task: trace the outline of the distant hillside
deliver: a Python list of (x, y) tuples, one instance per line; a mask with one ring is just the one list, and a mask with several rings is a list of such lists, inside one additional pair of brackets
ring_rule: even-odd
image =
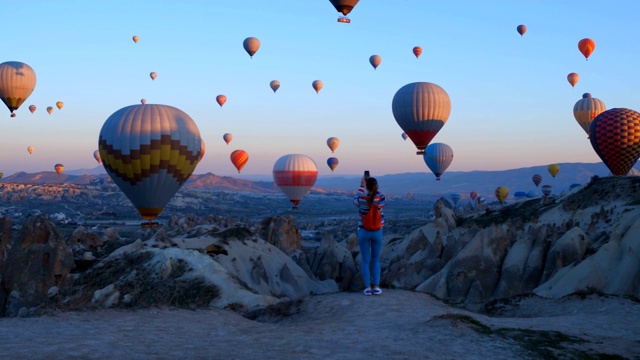
[(190, 189), (209, 190), (213, 190), (235, 192), (271, 192), (275, 193), (280, 191), (273, 182), (253, 181), (247, 180), (224, 176), (218, 176), (212, 173), (208, 173), (204, 174), (195, 174), (191, 176), (184, 186), (184, 188)]
[(58, 174), (53, 171), (46, 171), (42, 172), (32, 173), (19, 172), (6, 177), (3, 177), (0, 182), (11, 183), (38, 184), (72, 183), (73, 184), (89, 184), (92, 179), (103, 178), (110, 181), (109, 177), (105, 174), (100, 176), (90, 175), (72, 175), (64, 173)]

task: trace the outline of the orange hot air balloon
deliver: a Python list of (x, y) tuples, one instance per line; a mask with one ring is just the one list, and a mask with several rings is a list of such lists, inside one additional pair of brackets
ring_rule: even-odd
[(132, 38), (135, 44), (136, 43), (139, 41), (139, 37), (138, 35), (134, 35)]
[(29, 146), (27, 149), (27, 151), (30, 153), (28, 154), (32, 154), (34, 152), (34, 148), (33, 146)]
[(518, 25), (517, 28), (517, 32), (522, 36), (526, 33), (527, 29), (526, 25)]
[(252, 58), (255, 53), (259, 50), (260, 46), (260, 40), (255, 37), (247, 37), (243, 42), (243, 46), (245, 50), (250, 56)]
[(238, 171), (238, 173), (240, 173), (242, 169), (246, 164), (248, 161), (249, 157), (247, 152), (243, 150), (236, 150), (231, 153), (230, 157), (231, 161)]
[(417, 59), (418, 58), (419, 58), (422, 53), (422, 48), (419, 46), (415, 46), (413, 49), (413, 53)]
[(567, 74), (567, 79), (568, 81), (572, 86), (573, 87), (578, 83), (579, 79), (579, 75), (576, 73), (572, 73), (574, 72)]
[(227, 97), (224, 95), (218, 95), (216, 98), (217, 103), (222, 107), (226, 102), (227, 101)]
[(50, 106), (46, 108), (46, 111), (50, 114), (52, 114), (53, 110), (54, 111), (53, 107)]
[(61, 101), (58, 101), (56, 104), (57, 107), (60, 111), (64, 105), (65, 104)]
[(592, 39), (588, 38), (583, 38), (585, 39), (580, 40), (578, 44), (578, 48), (580, 52), (584, 55), (585, 59), (587, 60), (595, 49), (596, 44), (595, 43)]
[(144, 104), (142, 105), (146, 104), (147, 100), (146, 102), (146, 99), (142, 99), (140, 100), (141, 104)]
[(59, 164), (55, 164), (54, 168), (57, 173), (57, 174), (61, 174), (62, 173), (64, 169), (64, 166), (65, 165), (57, 163)]
[(312, 86), (316, 92), (317, 94), (323, 87), (323, 82), (320, 80), (315, 80), (314, 82), (313, 80)]
[(223, 136), (223, 140), (225, 141), (227, 145), (231, 142), (233, 137), (231, 133), (225, 133)]
[(150, 75), (151, 79), (154, 80), (156, 79), (157, 75), (157, 73), (155, 72), (151, 72)]
[(336, 137), (329, 137), (326, 142), (332, 153), (337, 149), (340, 143), (339, 139)]
[(36, 106), (34, 105), (30, 105), (29, 107), (29, 111), (32, 113), (34, 113), (36, 110)]
[(369, 61), (373, 68), (376, 70), (378, 66), (379, 66), (382, 60), (380, 56), (378, 55), (372, 55), (371, 57), (370, 55)]

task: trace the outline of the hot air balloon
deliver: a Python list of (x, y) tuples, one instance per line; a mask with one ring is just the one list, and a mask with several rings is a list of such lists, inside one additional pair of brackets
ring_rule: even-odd
[(549, 196), (552, 192), (552, 186), (550, 185), (543, 185), (542, 188), (542, 192), (544, 196)]
[(338, 22), (346, 23), (350, 23), (350, 19), (346, 16), (351, 12), (358, 2), (360, 0), (330, 0), (331, 4), (335, 7), (336, 10), (345, 16), (338, 18)]
[(596, 45), (594, 41), (593, 40), (588, 38), (583, 38), (585, 39), (580, 40), (578, 44), (578, 49), (584, 56), (587, 61), (588, 59), (594, 50)]
[(222, 107), (226, 102), (227, 101), (227, 97), (224, 95), (218, 95), (216, 98), (217, 103)]
[(527, 192), (527, 198), (535, 198), (539, 195), (534, 191), (531, 191)]
[(382, 60), (380, 56), (378, 55), (371, 55), (369, 59), (370, 64), (373, 66), (374, 70), (379, 66)]
[(242, 169), (246, 164), (249, 158), (248, 154), (246, 151), (238, 149), (234, 151), (230, 154), (230, 158), (232, 163), (236, 168), (238, 171), (238, 173), (240, 173)]
[(27, 149), (27, 151), (30, 153), (28, 154), (32, 154), (34, 152), (34, 148), (33, 146), (29, 146)]
[(590, 142), (595, 151), (614, 176), (621, 176), (627, 174), (637, 161), (640, 154), (640, 113), (630, 109), (622, 108), (614, 108), (605, 111), (598, 115), (592, 122), (590, 126)]
[(589, 137), (589, 127), (592, 121), (595, 117), (601, 113), (606, 110), (606, 106), (601, 100), (592, 97), (590, 93), (585, 93), (580, 100), (576, 102), (573, 108), (573, 113), (576, 120)]
[(227, 145), (231, 142), (233, 137), (232, 134), (228, 133), (225, 133), (223, 136), (223, 140), (225, 141)]
[(0, 63), (0, 97), (12, 114), (18, 109), (34, 90), (36, 83), (36, 76), (34, 70), (28, 65), (24, 63), (15, 61)]
[(274, 93), (275, 94), (277, 90), (278, 90), (280, 86), (280, 82), (277, 80), (273, 80), (270, 82), (270, 86)]
[(407, 141), (405, 140), (409, 137), (406, 135), (407, 134), (403, 132), (401, 135), (401, 136), (403, 139), (403, 140)]
[(260, 42), (257, 38), (253, 37), (247, 37), (243, 42), (243, 46), (245, 50), (250, 56), (252, 58), (253, 55), (259, 50), (260, 46)]
[(339, 160), (335, 157), (329, 157), (327, 160), (327, 164), (333, 173), (333, 170), (338, 166), (339, 162)]
[(518, 25), (517, 28), (517, 32), (522, 36), (526, 33), (527, 29), (526, 25)]
[(567, 75), (567, 80), (572, 86), (573, 87), (578, 83), (579, 79), (579, 75), (576, 73), (572, 72)]
[(522, 199), (526, 198), (527, 195), (526, 192), (522, 191), (518, 191), (514, 193), (514, 199), (518, 201), (518, 200), (522, 200)]
[(139, 37), (138, 35), (134, 35), (132, 38), (135, 44), (136, 43), (139, 41)]
[(29, 107), (29, 111), (32, 113), (34, 113), (36, 110), (36, 106), (34, 105), (30, 105)]
[(46, 110), (49, 114), (53, 114), (52, 113), (54, 110), (54, 108), (50, 106), (46, 108)]
[(326, 142), (332, 153), (337, 149), (340, 143), (339, 139), (335, 137), (329, 137)]
[(157, 75), (157, 73), (155, 72), (151, 72), (150, 75), (151, 79), (154, 80), (156, 79)]
[(99, 150), (95, 150), (93, 154), (93, 156), (98, 163), (99, 164), (101, 164), (102, 163), (100, 155)]
[(65, 104), (61, 101), (58, 101), (56, 104), (57, 107), (60, 111), (64, 105)]
[(133, 105), (117, 110), (105, 121), (100, 132), (98, 145), (102, 163), (110, 177), (129, 199), (147, 222), (142, 224), (145, 227), (158, 225), (152, 222), (162, 211), (164, 207), (187, 180), (195, 169), (201, 148), (201, 137), (197, 125), (186, 113), (172, 106), (155, 104), (148, 105)]
[(402, 129), (414, 143), (418, 150), (417, 155), (424, 155), (424, 150), (435, 136), (445, 124), (450, 114), (451, 108), (451, 103), (448, 95), (445, 90), (436, 84), (425, 82), (415, 82), (404, 86), (396, 92), (392, 101), (392, 111), (395, 119)]
[(2, 173), (4, 172), (0, 172), (0, 180), (2, 178), (4, 174)]
[(560, 169), (559, 165), (557, 164), (550, 164), (548, 167), (548, 172), (552, 175), (553, 179), (559, 173)]
[(147, 100), (146, 102), (146, 99), (142, 99), (140, 100), (141, 104), (144, 104), (142, 105), (146, 104)]
[(314, 82), (313, 80), (312, 86), (316, 92), (317, 94), (323, 87), (323, 82), (320, 80), (315, 80)]
[(500, 186), (495, 189), (494, 193), (496, 197), (500, 203), (505, 203), (508, 196), (509, 190), (507, 187), (503, 186)]
[(206, 150), (205, 144), (203, 139), (201, 139), (201, 146), (200, 151), (198, 155), (197, 161), (198, 163), (201, 161), (205, 154)]
[(534, 174), (532, 178), (534, 184), (538, 187), (542, 180), (542, 176), (539, 174)]
[(415, 46), (413, 49), (413, 53), (417, 59), (419, 58), (422, 53), (422, 48), (419, 46)]
[(470, 193), (470, 197), (474, 202), (475, 200), (476, 199), (478, 194), (476, 193), (478, 192), (473, 191), (471, 192)]
[(441, 176), (446, 170), (451, 163), (454, 156), (452, 148), (446, 144), (442, 143), (433, 143), (428, 146), (423, 157), (426, 164), (429, 168), (435, 175), (438, 182)]
[(57, 164), (55, 164), (54, 168), (57, 174), (61, 174), (62, 173), (64, 169), (64, 165), (59, 163)]
[(451, 195), (450, 193), (450, 198), (451, 198), (454, 204), (454, 205), (458, 205), (457, 204), (461, 198), (461, 194), (459, 193), (452, 193)]
[(274, 164), (273, 172), (274, 182), (289, 199), (293, 204), (293, 210), (297, 209), (300, 201), (316, 182), (318, 171), (315, 162), (308, 156), (300, 154), (291, 154), (280, 157)]
[[(632, 167), (627, 173), (625, 176), (640, 176), (640, 171)], [(610, 172), (608, 175), (609, 176), (614, 176), (613, 173)]]

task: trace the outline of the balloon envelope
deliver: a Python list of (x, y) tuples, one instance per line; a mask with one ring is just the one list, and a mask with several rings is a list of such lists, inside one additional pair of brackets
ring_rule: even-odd
[(138, 35), (134, 35), (132, 38), (135, 44), (136, 43), (139, 41), (139, 37)]
[(253, 55), (259, 50), (260, 46), (260, 40), (255, 37), (247, 37), (243, 42), (243, 46), (245, 50), (250, 56), (252, 58)]
[(144, 220), (154, 220), (196, 168), (198, 158), (201, 148), (201, 137), (197, 125), (186, 113), (172, 106), (155, 104), (149, 105), (133, 105), (117, 110), (105, 121), (100, 132), (98, 144), (103, 165), (108, 174), (139, 211)]
[(327, 146), (328, 146), (332, 153), (337, 149), (340, 143), (339, 139), (336, 137), (331, 137), (326, 140)]
[(231, 142), (233, 137), (232, 134), (228, 133), (225, 133), (223, 136), (223, 140), (225, 141), (227, 145)]
[(500, 186), (495, 189), (494, 193), (496, 197), (500, 203), (504, 203), (506, 201), (509, 191), (510, 190), (506, 187), (504, 186)]
[(441, 175), (444, 173), (451, 163), (454, 156), (452, 148), (446, 144), (442, 143), (433, 143), (428, 146), (423, 157), (426, 164), (436, 177), (436, 180), (440, 180)]
[(34, 89), (36, 84), (36, 75), (33, 69), (28, 65), (24, 63), (15, 61), (11, 61), (0, 64), (0, 98), (5, 104), (11, 113), (18, 109), (26, 99), (30, 96)]
[(579, 51), (582, 53), (587, 60), (595, 49), (595, 43), (592, 39), (586, 38), (579, 40), (578, 47)]
[(542, 188), (542, 192), (544, 196), (549, 196), (552, 192), (552, 186), (550, 185), (543, 185)]
[(246, 164), (248, 161), (249, 157), (247, 152), (243, 150), (239, 149), (234, 151), (230, 154), (230, 158), (232, 163), (236, 168), (238, 171), (238, 173), (240, 173), (242, 169)]
[(220, 106), (221, 107), (226, 103), (227, 99), (228, 98), (224, 95), (219, 95), (216, 97), (216, 101)]
[(337, 11), (341, 13), (346, 16), (346, 15), (350, 13), (359, 1), (360, 0), (330, 0), (330, 1)]
[(315, 183), (317, 178), (318, 172), (315, 162), (308, 156), (300, 154), (291, 154), (280, 157), (275, 163), (273, 169), (273, 175), (275, 183), (294, 205), (293, 208), (296, 209), (299, 203), (305, 195)]
[(140, 100), (141, 104), (144, 104), (142, 105), (146, 104), (147, 100), (146, 102), (146, 98), (145, 100), (144, 98)]
[(275, 94), (277, 90), (278, 90), (280, 86), (280, 82), (277, 80), (272, 80), (270, 83), (270, 87), (273, 91)]
[(589, 138), (589, 128), (591, 123), (595, 117), (606, 110), (606, 106), (601, 100), (592, 97), (590, 93), (584, 93), (582, 98), (575, 103), (573, 110), (574, 117), (580, 126), (586, 133)]
[(54, 110), (54, 108), (50, 106), (46, 108), (46, 110), (49, 114), (53, 114), (52, 113)]
[(29, 146), (27, 149), (27, 151), (30, 153), (28, 154), (32, 154), (34, 152), (34, 148), (33, 146)]
[(29, 107), (29, 111), (32, 113), (34, 113), (36, 110), (36, 106), (34, 105), (30, 105)]
[(417, 46), (415, 46), (412, 51), (413, 51), (414, 56), (417, 58), (419, 58), (423, 51), (421, 47)]
[(327, 159), (327, 164), (333, 173), (333, 171), (338, 165), (339, 164), (339, 160), (335, 157), (331, 157)]
[(567, 74), (567, 80), (572, 86), (573, 87), (578, 83), (579, 79), (579, 75), (576, 73), (572, 73), (574, 72)]
[(401, 135), (401, 136), (403, 139), (403, 140), (407, 141), (405, 140), (409, 137), (406, 135), (407, 134), (403, 132)]
[(94, 158), (98, 163), (99, 164), (101, 164), (101, 159), (100, 155), (99, 150), (95, 150), (93, 154)]
[(62, 173), (64, 169), (64, 165), (59, 163), (57, 164), (55, 164), (54, 168), (57, 174), (61, 174)]
[(382, 60), (380, 56), (378, 55), (372, 55), (369, 59), (370, 64), (371, 64), (375, 71), (380, 64)]
[(557, 164), (550, 164), (548, 167), (548, 172), (552, 175), (553, 179), (559, 173), (560, 169), (559, 165)]
[(157, 73), (155, 72), (151, 72), (150, 75), (151, 79), (154, 80), (156, 79), (157, 75)]
[(521, 199), (526, 198), (527, 195), (526, 192), (520, 191), (518, 191), (514, 193), (514, 197), (516, 200), (520, 200)]
[(473, 191), (471, 193), (470, 191), (470, 195), (469, 193), (471, 199), (474, 200), (476, 199), (478, 194), (476, 193), (478, 192)]
[(317, 94), (323, 87), (323, 82), (320, 80), (315, 80), (314, 82), (313, 80), (312, 86), (316, 92)]
[(590, 126), (590, 141), (593, 148), (598, 155), (609, 169), (613, 175), (621, 176), (627, 174), (637, 161), (640, 154), (640, 113), (626, 108), (614, 108), (605, 111), (598, 115), (592, 122)]
[(517, 28), (517, 32), (522, 36), (526, 33), (527, 29), (526, 25), (518, 25)]
[(392, 100), (392, 110), (395, 120), (401, 128), (415, 144), (418, 150), (417, 155), (423, 155), (425, 149), (447, 121), (451, 111), (451, 103), (448, 95), (445, 90), (438, 85), (426, 82), (417, 82), (415, 83), (407, 84), (397, 91)]
[(534, 174), (532, 178), (533, 183), (538, 187), (542, 180), (542, 176), (539, 174)]
[(64, 105), (65, 104), (61, 101), (58, 101), (56, 104), (57, 107), (60, 111)]

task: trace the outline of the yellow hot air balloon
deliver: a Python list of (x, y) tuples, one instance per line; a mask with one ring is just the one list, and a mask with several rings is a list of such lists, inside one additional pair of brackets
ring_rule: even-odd
[(10, 111), (12, 113), (20, 107), (24, 101), (28, 98), (35, 88), (36, 82), (36, 76), (34, 70), (28, 65), (24, 63), (15, 61), (0, 63), (0, 97)]
[(323, 87), (323, 82), (320, 80), (315, 80), (314, 82), (313, 80), (312, 86), (316, 92), (317, 94)]
[(27, 151), (30, 153), (28, 154), (32, 154), (34, 152), (34, 148), (33, 146), (29, 146), (27, 149)]
[(496, 197), (500, 203), (504, 203), (505, 202), (507, 198), (509, 193), (509, 189), (507, 187), (503, 186), (500, 186), (496, 188), (494, 193)]
[(151, 79), (154, 80), (156, 79), (157, 75), (157, 73), (155, 72), (151, 72), (150, 75)]
[(576, 102), (573, 108), (573, 113), (576, 120), (581, 127), (586, 133), (589, 139), (589, 131), (590, 125), (594, 118), (606, 110), (606, 106), (601, 100), (592, 97), (590, 93), (585, 93), (580, 100)]
[(95, 150), (93, 154), (94, 158), (98, 163), (99, 164), (101, 164), (102, 163), (100, 155), (99, 150)]
[(54, 110), (55, 109), (51, 106), (50, 106), (46, 108), (46, 110), (49, 114), (53, 114), (52, 113)]
[(61, 101), (58, 101), (56, 104), (57, 107), (60, 111), (64, 105), (65, 104)]
[(274, 80), (270, 82), (270, 86), (274, 93), (278, 90), (280, 86), (280, 82), (278, 80)]
[(132, 38), (135, 44), (136, 43), (139, 41), (139, 37), (138, 35), (134, 35)]
[(382, 60), (380, 56), (378, 55), (372, 55), (369, 59), (369, 61), (375, 71), (380, 64)]
[(260, 46), (260, 40), (255, 37), (247, 37), (243, 42), (243, 46), (245, 50), (250, 56), (252, 58), (255, 53), (259, 50)]
[(61, 174), (62, 173), (64, 169), (64, 165), (59, 163), (57, 164), (55, 164), (54, 168), (57, 174)]
[(0, 180), (2, 178), (4, 174), (2, 173), (4, 172), (0, 172)]
[(172, 106), (155, 104), (148, 105), (133, 105), (125, 107), (115, 112), (104, 122), (99, 137), (99, 150), (103, 165), (109, 175), (138, 210), (143, 218), (149, 222), (143, 224), (144, 227), (155, 226), (152, 222), (195, 170), (201, 149), (201, 137), (197, 125), (186, 113)]
[(326, 142), (332, 153), (336, 150), (340, 143), (339, 139), (335, 137), (329, 137)]
[(548, 167), (548, 172), (552, 175), (553, 179), (559, 173), (560, 169), (559, 165), (557, 164), (550, 164)]

